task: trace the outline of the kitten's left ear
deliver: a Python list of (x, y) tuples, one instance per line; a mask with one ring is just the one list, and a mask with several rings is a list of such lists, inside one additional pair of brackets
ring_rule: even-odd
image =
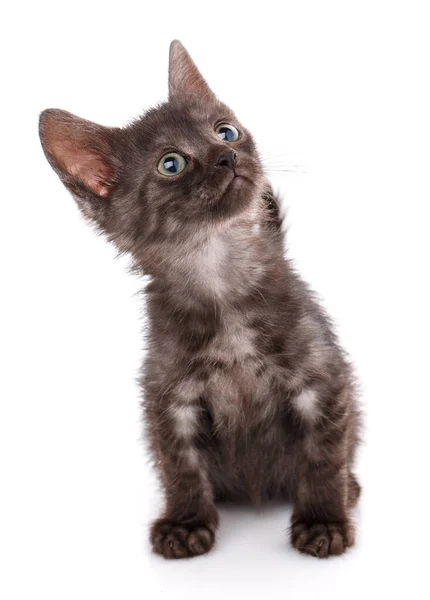
[(169, 66), (169, 99), (176, 97), (182, 97), (184, 98), (192, 96), (204, 101), (217, 101), (216, 97), (199, 71), (184, 46), (178, 40), (174, 40), (170, 45)]

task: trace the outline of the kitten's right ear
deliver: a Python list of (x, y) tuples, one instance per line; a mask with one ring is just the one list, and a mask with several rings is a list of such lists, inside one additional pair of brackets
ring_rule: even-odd
[(191, 96), (207, 102), (208, 100), (217, 101), (216, 97), (203, 77), (194, 62), (185, 48), (179, 40), (175, 40), (170, 44), (169, 59), (169, 99), (175, 97), (186, 98)]
[(83, 210), (89, 217), (97, 218), (97, 210), (107, 203), (121, 175), (121, 160), (119, 139), (121, 130), (114, 128), (108, 128), (80, 118), (66, 111), (55, 109), (47, 109), (41, 113), (39, 123), (39, 133), (43, 149), (49, 162), (64, 184), (73, 194)]

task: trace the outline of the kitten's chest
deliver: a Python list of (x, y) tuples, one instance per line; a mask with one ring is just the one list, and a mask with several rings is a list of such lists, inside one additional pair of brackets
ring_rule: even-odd
[(267, 388), (267, 382), (262, 374), (267, 369), (267, 357), (260, 351), (256, 332), (245, 323), (243, 318), (236, 315), (225, 320), (222, 330), (215, 337), (205, 350), (204, 357), (211, 366), (206, 386), (205, 395), (215, 422), (215, 426), (221, 427), (227, 424), (231, 427), (236, 425), (249, 427), (253, 422), (258, 423), (268, 418), (274, 407)]

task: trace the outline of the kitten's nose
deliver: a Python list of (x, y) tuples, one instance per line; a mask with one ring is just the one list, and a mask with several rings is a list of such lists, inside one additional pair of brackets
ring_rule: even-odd
[(225, 166), (230, 168), (234, 170), (237, 155), (236, 152), (230, 149), (230, 150), (222, 152), (219, 156), (216, 163), (216, 166)]

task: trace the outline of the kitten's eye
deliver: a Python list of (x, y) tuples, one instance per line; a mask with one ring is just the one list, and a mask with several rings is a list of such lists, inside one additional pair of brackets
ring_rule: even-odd
[(218, 125), (215, 130), (217, 134), (222, 141), (228, 142), (232, 142), (236, 141), (239, 137), (239, 132), (235, 127), (231, 125), (226, 123), (221, 123), (223, 124)]
[(169, 176), (177, 175), (184, 170), (187, 164), (185, 157), (175, 152), (171, 152), (164, 155), (160, 160), (158, 164), (158, 170), (162, 175)]

